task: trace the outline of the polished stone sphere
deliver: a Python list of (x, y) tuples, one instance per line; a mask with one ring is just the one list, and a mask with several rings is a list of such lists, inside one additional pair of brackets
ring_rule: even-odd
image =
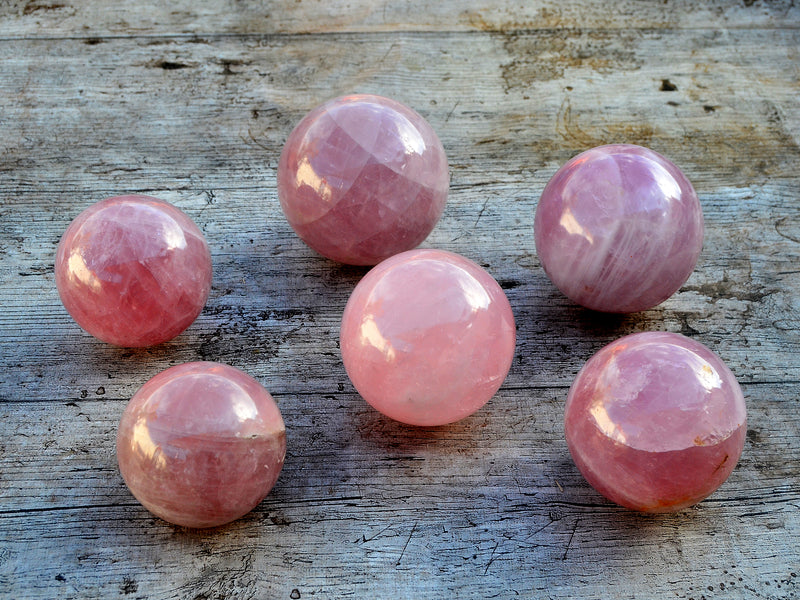
[(428, 236), (443, 212), (449, 187), (448, 165), (444, 150), (435, 132), (423, 117), (399, 102), (375, 95), (352, 95), (334, 99), (316, 108), (303, 118), (289, 136), (279, 161), (277, 181), (280, 204), (291, 227), (314, 250), (335, 261), (357, 265), (373, 265), (390, 256), (417, 246)]
[(588, 482), (599, 492), (614, 502), (633, 510), (649, 512), (671, 512), (696, 504), (713, 492), (728, 478), (742, 453), (746, 432), (746, 409), (742, 392), (732, 373), (719, 357), (701, 344), (679, 334), (660, 332), (645, 332), (624, 337), (604, 347), (588, 361), (578, 374), (569, 392), (565, 414), (566, 441), (575, 463)]
[(155, 345), (173, 338), (186, 329), (200, 313), (209, 295), (212, 277), (211, 255), (202, 233), (187, 215), (167, 202), (149, 196), (130, 195), (109, 198), (86, 208), (69, 226), (58, 244), (55, 265), (56, 285), (65, 308), (81, 327), (100, 340), (122, 347), (141, 347)]
[(455, 422), (477, 411), (496, 393), (507, 375), (515, 352), (515, 323), (509, 302), (497, 282), (481, 267), (459, 255), (439, 250), (413, 250), (396, 255), (373, 268), (358, 284), (350, 296), (342, 318), (340, 344), (344, 366), (355, 388), (368, 403), (388, 417), (411, 425), (434, 426)]
[(195, 528), (219, 526), (240, 518), (258, 505), (273, 487), (282, 468), (286, 449), (285, 427), (279, 409), (270, 394), (254, 379), (236, 368), (214, 362), (193, 362), (172, 367), (150, 379), (131, 399), (121, 419), (117, 437), (117, 455), (121, 473), (132, 494), (152, 513), (170, 523)]
[(697, 196), (690, 182), (672, 162), (652, 150), (633, 145), (610, 145), (595, 148), (579, 154), (560, 168), (545, 187), (536, 210), (534, 228), (536, 249), (543, 268), (554, 284), (571, 300), (593, 310), (618, 313), (630, 313), (654, 307), (674, 294), (692, 273), (702, 247), (704, 230), (702, 210)]

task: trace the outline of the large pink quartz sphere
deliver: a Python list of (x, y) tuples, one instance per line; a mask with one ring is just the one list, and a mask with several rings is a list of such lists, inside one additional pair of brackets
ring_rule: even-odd
[(55, 278), (59, 294), (66, 309), (81, 327), (100, 340), (123, 347), (141, 347), (155, 345), (173, 338), (187, 328), (201, 312), (210, 292), (212, 273), (211, 257), (203, 234), (187, 215), (167, 202), (148, 196), (129, 195), (109, 198), (89, 207), (72, 222), (62, 237), (57, 250), (55, 266)]
[(256, 380), (236, 368), (212, 362), (193, 362), (172, 367), (152, 378), (133, 396), (122, 417), (117, 434), (117, 455), (122, 476), (131, 492), (150, 512), (171, 523), (194, 528), (218, 526), (242, 517), (258, 505), (273, 487), (283, 466), (286, 444), (284, 421), (273, 398)]
[(412, 250), (397, 255), (379, 264), (359, 282), (346, 305), (341, 326), (341, 350), (344, 364), (352, 383), (365, 400), (380, 412), (396, 420), (412, 425), (433, 426), (455, 422), (475, 412), (493, 396), (507, 376), (515, 350), (515, 323), (509, 302), (497, 282), (478, 265), (456, 254), (435, 250)]
[(648, 332), (626, 336), (604, 347), (585, 364), (572, 385), (566, 404), (565, 423), (566, 439), (574, 461), (588, 482), (599, 492), (614, 502), (634, 510), (650, 512), (676, 511), (699, 502), (719, 487), (731, 473), (742, 452), (746, 433), (746, 410), (742, 392), (733, 375), (721, 359), (700, 343), (674, 333)]
[(701, 206), (692, 185), (674, 163), (653, 151), (636, 145), (607, 145), (586, 151), (567, 162), (552, 178), (544, 189), (536, 211), (534, 228), (536, 249), (544, 270), (556, 286), (574, 302), (597, 311), (627, 313), (648, 309), (664, 301), (677, 291), (693, 271), (702, 247), (704, 227)]
[(390, 256), (415, 247), (428, 236), (443, 212), (449, 187), (448, 163), (441, 143), (430, 125), (416, 112), (394, 100), (374, 95), (351, 95), (332, 100), (311, 111), (290, 134), (280, 158), (277, 176), (279, 201), (288, 221), (299, 237), (320, 254), (339, 262), (357, 265), (373, 265)]

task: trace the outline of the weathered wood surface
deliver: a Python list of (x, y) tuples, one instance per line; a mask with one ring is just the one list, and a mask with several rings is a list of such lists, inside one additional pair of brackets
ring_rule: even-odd
[[(240, 1), (163, 3), (31, 0), (0, 3), (0, 561), (0, 598), (168, 598), (197, 600), (253, 598), (797, 598), (800, 591), (800, 399), (800, 11), (793, 2), (509, 2)], [(285, 136), (305, 112), (324, 99), (352, 91), (379, 93), (403, 101), (423, 113), (441, 136), (451, 163), (451, 196), (444, 218), (425, 244), (462, 253), (487, 267), (507, 291), (518, 322), (518, 351), (505, 386), (483, 410), (461, 423), (438, 429), (408, 428), (381, 418), (353, 392), (340, 361), (336, 340), (341, 309), (364, 269), (339, 266), (316, 256), (295, 237), (279, 212), (274, 171)], [(595, 350), (625, 333), (656, 329), (682, 332), (710, 346), (729, 364), (743, 386), (750, 411), (745, 455), (727, 483), (700, 506), (673, 516), (642, 516), (610, 505), (588, 487), (572, 464), (563, 439), (562, 406), (573, 376)], [(579, 151), (607, 141), (647, 144), (679, 163), (698, 189), (706, 217), (706, 243), (696, 271), (678, 294), (654, 310), (618, 318), (575, 308), (550, 285), (535, 256), (531, 227), (539, 193), (558, 166)], [(199, 533), (172, 527), (150, 516), (128, 493), (115, 467), (115, 428), (127, 400), (144, 381), (169, 365), (196, 359), (217, 360), (245, 369), (273, 391), (287, 422), (289, 450), (284, 470), (272, 494), (249, 516), (224, 528)], [(161, 347), (135, 351), (112, 348), (88, 337), (72, 322), (58, 300), (51, 273), (55, 246), (70, 220), (96, 199), (127, 192), (155, 194), (183, 208), (204, 229), (215, 261), (214, 289), (204, 313), (187, 332)]]

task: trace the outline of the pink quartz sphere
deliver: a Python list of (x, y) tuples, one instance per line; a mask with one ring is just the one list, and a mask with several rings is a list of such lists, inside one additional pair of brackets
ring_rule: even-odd
[(609, 145), (595, 148), (579, 154), (558, 170), (544, 189), (536, 211), (534, 228), (536, 249), (544, 270), (555, 285), (571, 300), (593, 310), (620, 313), (636, 312), (654, 307), (674, 294), (692, 273), (702, 247), (704, 230), (702, 210), (697, 196), (690, 182), (672, 162), (652, 150), (634, 145)]
[(286, 449), (285, 427), (279, 409), (270, 394), (254, 379), (236, 368), (214, 362), (193, 362), (172, 367), (150, 379), (131, 399), (121, 419), (117, 437), (117, 456), (122, 476), (133, 495), (152, 513), (170, 523), (193, 528), (203, 528), (223, 525), (241, 517), (257, 506), (273, 487), (282, 468)]
[(569, 392), (565, 415), (566, 440), (574, 462), (589, 483), (599, 492), (615, 503), (637, 511), (654, 512), (676, 511), (699, 502), (719, 487), (733, 470), (742, 452), (746, 433), (746, 410), (742, 392), (732, 373), (721, 359), (700, 343), (675, 333), (648, 332), (626, 336), (606, 346), (593, 356), (580, 371)]
[(438, 250), (412, 250), (397, 255), (375, 266), (356, 286), (346, 306), (341, 325), (340, 344), (344, 365), (353, 385), (367, 402), (380, 412), (398, 421), (413, 425), (434, 426), (455, 422), (477, 411), (496, 393), (508, 373), (515, 350), (515, 323), (510, 305), (502, 289), (488, 273), (470, 260), (452, 253)]
[(311, 111), (293, 130), (286, 143), (279, 162), (277, 178), (279, 200), (288, 222), (302, 240), (322, 255), (339, 262), (357, 265), (373, 265), (390, 256), (417, 246), (428, 236), (443, 212), (449, 187), (448, 163), (440, 140), (425, 119), (411, 109), (396, 101), (376, 95), (349, 95), (332, 100)]
[(167, 202), (149, 196), (130, 195), (108, 198), (86, 209), (69, 225), (58, 246), (55, 265), (56, 285), (65, 308), (81, 327), (100, 340), (122, 347), (141, 347), (155, 345), (173, 338), (186, 329), (199, 315), (209, 295), (212, 276), (211, 256), (202, 233), (187, 215)]

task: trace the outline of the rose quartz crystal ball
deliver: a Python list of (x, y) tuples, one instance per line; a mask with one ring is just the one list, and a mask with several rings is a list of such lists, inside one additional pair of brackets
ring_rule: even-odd
[(399, 254), (379, 264), (359, 282), (346, 305), (341, 326), (341, 351), (344, 364), (352, 383), (365, 400), (380, 412), (396, 420), (412, 425), (433, 426), (455, 422), (477, 411), (494, 395), (506, 377), (515, 352), (515, 323), (509, 302), (497, 282), (478, 265), (456, 254), (437, 250), (414, 250)]
[(89, 207), (72, 222), (62, 237), (57, 250), (55, 272), (57, 288), (65, 308), (81, 327), (100, 340), (123, 347), (141, 347), (155, 345), (175, 337), (189, 326), (201, 312), (210, 292), (212, 273), (211, 256), (202, 233), (186, 214), (168, 203), (153, 197), (130, 195), (108, 198)]
[(374, 95), (351, 95), (332, 100), (316, 108), (301, 121), (289, 136), (279, 162), (277, 177), (279, 201), (288, 221), (297, 234), (313, 249), (332, 260), (355, 265), (373, 265), (390, 256), (415, 247), (428, 236), (443, 212), (449, 187), (448, 163), (441, 143), (430, 125), (416, 112), (394, 100)]
[(702, 247), (704, 228), (701, 206), (692, 185), (674, 163), (653, 151), (636, 145), (607, 145), (586, 151), (567, 162), (552, 178), (544, 189), (536, 211), (534, 228), (536, 249), (544, 270), (555, 285), (574, 302), (597, 311), (627, 313), (651, 308), (673, 295), (692, 273)]
[(636, 511), (657, 512), (676, 511), (699, 502), (719, 487), (733, 470), (742, 452), (746, 433), (746, 410), (742, 392), (733, 375), (721, 359), (700, 343), (674, 333), (648, 332), (626, 336), (603, 348), (587, 362), (572, 385), (566, 404), (565, 422), (566, 440), (575, 463), (586, 479), (596, 490), (614, 502)]
[(277, 405), (269, 393), (254, 379), (236, 368), (212, 362), (192, 362), (172, 367), (150, 379), (132, 398), (121, 419), (117, 439), (117, 455), (122, 476), (133, 495), (153, 514), (173, 524), (195, 528), (220, 526), (239, 518), (254, 509), (273, 487), (282, 468), (286, 447), (285, 427)]

